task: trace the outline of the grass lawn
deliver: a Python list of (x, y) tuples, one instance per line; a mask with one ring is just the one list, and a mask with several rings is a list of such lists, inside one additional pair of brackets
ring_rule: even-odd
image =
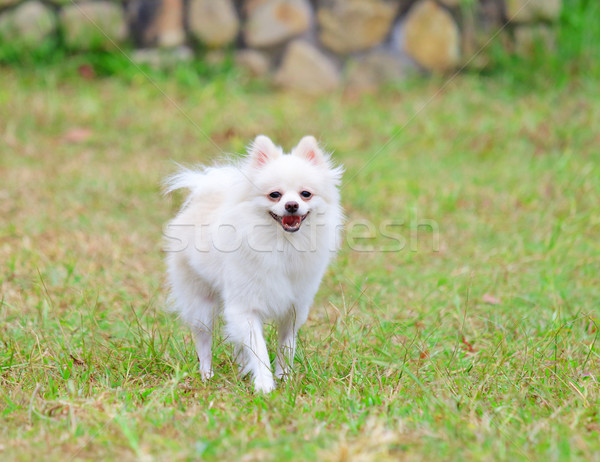
[[(600, 84), (585, 77), (560, 87), (506, 85), (501, 77), (462, 76), (446, 85), (440, 80), (421, 81), (372, 95), (334, 94), (315, 99), (244, 86), (227, 77), (195, 85), (159, 79), (160, 91), (140, 75), (129, 81), (119, 78), (87, 80), (52, 68), (31, 73), (1, 69), (0, 78), (0, 460), (333, 460), (339, 461), (432, 460), (600, 460), (600, 131)], [(304, 134), (315, 134), (346, 168), (342, 196), (349, 224), (344, 246), (323, 281), (308, 322), (301, 331), (295, 376), (269, 396), (254, 395), (250, 381), (238, 378), (229, 346), (220, 335), (215, 344), (215, 377), (208, 383), (201, 382), (190, 333), (162, 309), (165, 303), (162, 226), (176, 211), (183, 197), (162, 198), (159, 181), (181, 163), (211, 162), (225, 152), (239, 153), (257, 133), (265, 133), (289, 150)]]

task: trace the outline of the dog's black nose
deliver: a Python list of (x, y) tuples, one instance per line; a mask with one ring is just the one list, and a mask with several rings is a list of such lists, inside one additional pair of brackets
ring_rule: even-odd
[(287, 212), (291, 213), (295, 213), (298, 209), (299, 208), (299, 204), (296, 202), (290, 201), (285, 204), (285, 208)]

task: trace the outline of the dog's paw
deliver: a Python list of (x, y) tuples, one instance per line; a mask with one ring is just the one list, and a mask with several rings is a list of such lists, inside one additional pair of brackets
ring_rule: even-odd
[(287, 381), (291, 374), (291, 371), (287, 369), (283, 369), (277, 368), (275, 372), (275, 378), (282, 381)]
[(243, 350), (239, 349), (234, 356), (237, 366), (238, 372), (241, 377), (245, 377), (247, 375), (251, 372), (251, 366), (247, 360)]
[(210, 368), (206, 370), (201, 368), (200, 371), (201, 378), (203, 381), (207, 381), (213, 377), (214, 375), (212, 368)]
[(277, 380), (286, 381), (292, 374), (292, 365), (284, 361), (277, 357), (275, 363), (275, 376)]
[(274, 381), (272, 377), (268, 378), (260, 379), (255, 379), (254, 382), (255, 392), (262, 393), (269, 393), (275, 389), (275, 385)]

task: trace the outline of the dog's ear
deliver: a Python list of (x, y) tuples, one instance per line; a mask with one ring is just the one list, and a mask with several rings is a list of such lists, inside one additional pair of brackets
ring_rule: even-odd
[(251, 160), (251, 165), (254, 167), (259, 167), (276, 158), (281, 155), (281, 149), (274, 145), (270, 138), (264, 135), (258, 135), (249, 148), (249, 156)]
[(296, 148), (294, 149), (292, 154), (296, 156), (304, 158), (316, 165), (322, 165), (325, 161), (323, 152), (321, 150), (316, 140), (313, 136), (304, 136), (300, 141)]

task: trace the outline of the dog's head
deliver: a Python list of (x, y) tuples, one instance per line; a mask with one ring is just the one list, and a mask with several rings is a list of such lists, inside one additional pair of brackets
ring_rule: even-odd
[(342, 168), (333, 166), (328, 155), (322, 151), (314, 137), (305, 136), (290, 154), (286, 154), (267, 137), (263, 135), (259, 135), (249, 149), (246, 174), (255, 192), (254, 204), (281, 226), (284, 231), (292, 233), (300, 230), (303, 223), (315, 216), (327, 214), (329, 207), (337, 206), (339, 198), (337, 187), (341, 180)]

